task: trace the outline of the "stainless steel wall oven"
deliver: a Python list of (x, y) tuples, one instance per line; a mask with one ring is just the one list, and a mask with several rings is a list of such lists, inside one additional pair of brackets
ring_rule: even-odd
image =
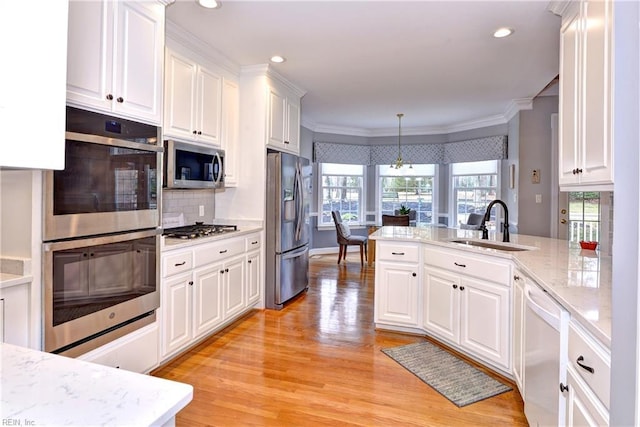
[(65, 170), (44, 173), (44, 243), (43, 247), (44, 277), (45, 350), (72, 356), (79, 355), (155, 320), (155, 309), (159, 307), (159, 261), (162, 160), (161, 131), (158, 127), (68, 107), (65, 158)]

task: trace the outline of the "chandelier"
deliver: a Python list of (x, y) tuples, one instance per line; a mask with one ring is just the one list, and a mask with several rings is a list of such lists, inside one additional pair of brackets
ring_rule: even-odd
[[(401, 120), (404, 115), (403, 113), (398, 113), (397, 115), (399, 123), (398, 128), (398, 156), (394, 164), (391, 165), (392, 168), (399, 169), (403, 167), (404, 163), (401, 153)], [(409, 168), (412, 168), (412, 164), (410, 162), (409, 164)]]

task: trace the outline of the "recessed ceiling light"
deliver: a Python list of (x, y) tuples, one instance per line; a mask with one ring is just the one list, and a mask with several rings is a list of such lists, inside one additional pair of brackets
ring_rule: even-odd
[(493, 34), (494, 37), (497, 38), (501, 38), (506, 37), (512, 34), (513, 34), (514, 30), (510, 28), (503, 27), (496, 30)]
[(205, 8), (212, 9), (216, 9), (221, 7), (221, 5), (220, 1), (214, 0), (196, 0), (197, 3), (201, 6)]
[(278, 55), (275, 55), (270, 58), (270, 60), (271, 62), (276, 63), (282, 63), (286, 61), (287, 60), (283, 57)]

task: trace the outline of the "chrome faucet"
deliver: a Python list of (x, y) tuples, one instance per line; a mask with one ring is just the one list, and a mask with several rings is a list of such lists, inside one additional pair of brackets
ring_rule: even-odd
[(507, 205), (503, 201), (496, 199), (491, 202), (488, 206), (480, 226), (480, 230), (482, 231), (482, 239), (488, 239), (488, 231), (485, 222), (490, 220), (490, 214), (491, 210), (495, 204), (499, 204), (503, 207), (505, 218), (504, 216), (503, 233), (503, 242), (509, 242), (509, 231), (508, 210)]

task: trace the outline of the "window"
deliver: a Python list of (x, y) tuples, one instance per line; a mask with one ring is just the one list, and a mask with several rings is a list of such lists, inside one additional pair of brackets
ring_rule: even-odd
[(580, 240), (589, 241), (600, 241), (601, 215), (601, 194), (598, 192), (569, 192), (569, 240), (573, 242), (579, 242)]
[(434, 190), (436, 186), (435, 177), (436, 165), (415, 165), (411, 168), (405, 167), (399, 170), (387, 165), (378, 166), (379, 181), (378, 196), (379, 204), (377, 209), (380, 215), (384, 214), (393, 215), (403, 205), (411, 209), (410, 218), (412, 225), (429, 224), (434, 223)]
[(338, 164), (328, 163), (319, 163), (320, 174), (320, 189), (319, 194), (321, 198), (319, 205), (321, 206), (321, 214), (318, 221), (318, 226), (323, 226), (333, 225), (333, 221), (331, 211), (336, 210), (340, 211), (343, 221), (350, 223), (364, 223), (364, 178), (365, 166), (361, 165)]
[[(452, 197), (451, 204), (453, 208), (452, 216), (453, 220), (453, 224), (465, 224), (470, 213), (484, 214), (489, 203), (494, 200), (499, 198), (499, 170), (500, 160), (491, 160), (487, 161), (459, 163), (451, 164), (452, 189), (451, 193)], [(488, 228), (495, 228), (496, 215), (496, 210), (492, 210), (491, 217), (491, 221), (487, 225)]]

